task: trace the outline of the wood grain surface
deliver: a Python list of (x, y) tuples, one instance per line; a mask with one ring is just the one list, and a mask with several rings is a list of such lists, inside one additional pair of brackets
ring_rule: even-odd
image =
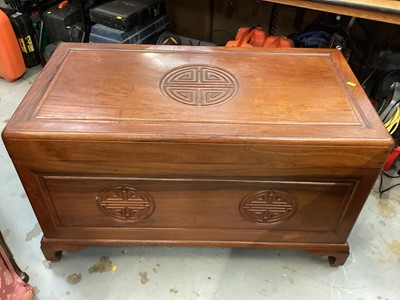
[(396, 0), (322, 0), (304, 0), (300, 1), (292, 0), (262, 0), (264, 1), (287, 5), (322, 11), (343, 15), (351, 16), (388, 23), (396, 24), (400, 24), (400, 1)]
[[(32, 136), (45, 134), (54, 139), (76, 139), (147, 140), (217, 141), (221, 142), (246, 141), (259, 142), (268, 139), (297, 143), (303, 140), (320, 141), (325, 144), (333, 143), (381, 143), (383, 139), (390, 144), (390, 138), (372, 106), (340, 52), (333, 50), (304, 50), (296, 49), (274, 50), (255, 49), (249, 50), (219, 47), (212, 48), (202, 47), (113, 46), (64, 44), (60, 46), (54, 58), (39, 76), (15, 116), (8, 125), (6, 132)], [(159, 86), (165, 74), (174, 67), (195, 65), (218, 66), (233, 75), (239, 83), (234, 97), (223, 104), (207, 106), (193, 106), (169, 99), (161, 92)]]

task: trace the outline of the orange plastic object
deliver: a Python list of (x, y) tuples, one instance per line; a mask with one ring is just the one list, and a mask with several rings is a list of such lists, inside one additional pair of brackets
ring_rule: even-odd
[(236, 37), (234, 41), (228, 41), (226, 45), (226, 47), (262, 47), (265, 39), (268, 37), (267, 33), (259, 27), (254, 28), (248, 27), (241, 27), (238, 31)]
[(62, 9), (68, 6), (69, 5), (69, 1), (65, 0), (67, 1), (62, 1), (60, 4), (59, 2), (58, 9)]
[(240, 47), (244, 40), (244, 39), (251, 30), (251, 27), (243, 27), (239, 28), (235, 38), (235, 40), (229, 41), (227, 42), (226, 47)]
[(240, 27), (236, 35), (235, 40), (227, 42), (226, 47), (254, 47), (277, 48), (287, 48), (294, 47), (294, 42), (290, 39), (283, 36), (282, 37), (276, 36), (269, 36), (262, 28), (258, 27), (254, 28), (248, 27)]
[(243, 43), (242, 43), (241, 47), (262, 47), (265, 40), (268, 36), (266, 32), (259, 27), (258, 27), (251, 30), (244, 39)]
[(14, 32), (10, 22), (7, 16), (4, 12), (0, 10), (0, 77), (1, 77), (10, 82), (14, 81), (20, 77), (25, 73), (26, 69), (21, 51)]
[(285, 37), (271, 36), (269, 36), (264, 42), (262, 46), (262, 47), (269, 48), (287, 48), (294, 47), (294, 43), (292, 40)]

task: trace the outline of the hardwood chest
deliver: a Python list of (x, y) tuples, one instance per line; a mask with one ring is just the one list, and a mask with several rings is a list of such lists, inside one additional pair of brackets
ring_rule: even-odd
[(43, 231), (42, 250), (48, 260), (60, 259), (62, 251), (71, 251), (92, 245), (173, 245), (286, 248), (303, 249), (313, 254), (329, 256), (330, 263), (335, 266), (343, 264), (350, 253), (347, 239), (378, 175), (392, 143), (391, 139), (342, 55), (337, 50), (313, 50), (297, 49), (281, 50), (123, 45), (62, 44), (42, 71), (3, 132), (3, 139)]

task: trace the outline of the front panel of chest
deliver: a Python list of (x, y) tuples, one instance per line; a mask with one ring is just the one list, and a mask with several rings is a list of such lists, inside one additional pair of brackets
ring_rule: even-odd
[(46, 175), (35, 175), (40, 188), (40, 197), (35, 198), (48, 211), (46, 225), (54, 228), (50, 232), (50, 237), (79, 238), (82, 231), (88, 230), (92, 238), (99, 236), (109, 239), (117, 237), (124, 239), (136, 238), (139, 231), (141, 239), (156, 237), (163, 240), (163, 232), (175, 232), (174, 240), (201, 239), (206, 231), (210, 240), (255, 241), (273, 241), (304, 242), (305, 235), (309, 238), (316, 237), (319, 241), (334, 240), (339, 230), (342, 218), (354, 201), (353, 196), (359, 183), (357, 179), (311, 178), (300, 180), (268, 180), (197, 178), (133, 178), (121, 177)]

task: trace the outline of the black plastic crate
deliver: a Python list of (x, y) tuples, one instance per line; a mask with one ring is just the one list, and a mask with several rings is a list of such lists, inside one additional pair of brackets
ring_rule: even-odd
[[(61, 41), (72, 42), (78, 42), (82, 36), (83, 32), (82, 25), (83, 21), (82, 18), (81, 9), (79, 1), (73, 1), (66, 5), (58, 4), (45, 11), (43, 15), (43, 18), (48, 36), (49, 40), (49, 43), (53, 43)], [(79, 34), (75, 32), (80, 31)]]
[(92, 22), (101, 24), (112, 28), (129, 32), (137, 25), (142, 24), (149, 20), (153, 19), (165, 13), (165, 2), (157, 0), (115, 0), (90, 9), (90, 18)]

